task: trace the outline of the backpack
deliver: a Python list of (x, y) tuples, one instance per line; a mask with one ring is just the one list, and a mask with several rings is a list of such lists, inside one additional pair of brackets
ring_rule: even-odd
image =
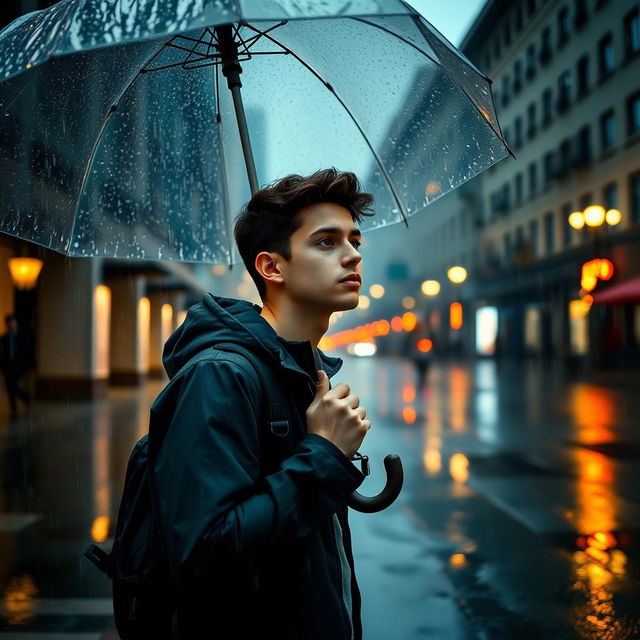
[[(149, 450), (147, 433), (135, 445), (129, 459), (112, 549), (109, 554), (95, 544), (89, 545), (83, 554), (112, 580), (113, 605), (116, 628), (122, 640), (136, 640), (151, 638), (158, 640), (169, 637), (174, 624), (173, 618), (179, 594), (163, 560), (162, 545), (154, 520), (154, 514), (157, 510), (153, 503), (153, 495), (148, 488)], [(267, 407), (269, 413), (268, 426), (274, 435), (282, 437), (289, 431), (288, 421), (282, 414), (282, 405), (277, 402), (267, 403), (265, 379), (249, 350), (234, 343), (225, 343), (203, 351), (192, 358), (180, 369), (174, 378), (199, 361), (210, 359), (213, 349), (233, 352), (227, 358), (241, 365), (249, 361), (256, 372), (260, 381), (263, 395), (263, 407)]]

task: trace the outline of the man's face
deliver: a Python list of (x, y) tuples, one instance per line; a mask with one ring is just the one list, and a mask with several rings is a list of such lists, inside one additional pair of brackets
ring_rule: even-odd
[(361, 266), (362, 258), (358, 250), (361, 235), (347, 209), (334, 203), (318, 203), (302, 209), (297, 215), (302, 217), (303, 225), (291, 235), (291, 258), (289, 262), (281, 261), (281, 268), (288, 296), (298, 304), (317, 308), (329, 312), (352, 309), (358, 305), (361, 283), (348, 283), (340, 282), (345, 276), (355, 273), (361, 276)]

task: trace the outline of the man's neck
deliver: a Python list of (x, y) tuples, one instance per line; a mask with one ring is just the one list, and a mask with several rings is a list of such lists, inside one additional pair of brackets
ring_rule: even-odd
[(269, 323), (279, 336), (287, 340), (296, 341), (310, 341), (313, 348), (317, 348), (318, 343), (328, 328), (330, 314), (313, 312), (306, 308), (302, 308), (293, 304), (288, 300), (284, 300), (278, 305), (265, 301), (260, 315)]

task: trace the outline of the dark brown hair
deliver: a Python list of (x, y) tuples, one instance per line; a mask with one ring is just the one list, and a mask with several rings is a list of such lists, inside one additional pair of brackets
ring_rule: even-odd
[(302, 217), (295, 215), (303, 208), (310, 205), (327, 202), (334, 203), (344, 207), (350, 212), (354, 222), (360, 223), (363, 216), (374, 216), (370, 209), (373, 202), (373, 195), (362, 191), (357, 176), (351, 172), (338, 172), (334, 167), (318, 171), (307, 177), (294, 174), (285, 177), (258, 191), (244, 207), (235, 220), (234, 235), (241, 257), (259, 292), (261, 299), (265, 299), (266, 289), (264, 280), (255, 268), (255, 258), (262, 251), (279, 253), (288, 262), (291, 258), (290, 236), (303, 225)]

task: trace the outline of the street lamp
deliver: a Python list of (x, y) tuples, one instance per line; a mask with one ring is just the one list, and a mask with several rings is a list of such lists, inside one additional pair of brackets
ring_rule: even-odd
[(455, 284), (460, 284), (466, 280), (467, 276), (467, 271), (464, 267), (460, 266), (453, 266), (448, 270), (447, 275), (450, 281)]
[(568, 217), (568, 222), (571, 227), (578, 230), (585, 226), (596, 228), (606, 224), (610, 226), (614, 226), (620, 223), (622, 216), (618, 209), (613, 209), (606, 210), (602, 205), (590, 205), (582, 211), (574, 211)]
[(15, 257), (8, 260), (9, 267), (14, 284), (17, 289), (24, 290), (29, 290), (34, 289), (41, 270), (43, 265), (43, 261), (35, 258), (21, 257)]
[(441, 287), (440, 283), (435, 280), (427, 280), (422, 283), (421, 288), (422, 292), (427, 296), (433, 297), (438, 295), (440, 291)]

